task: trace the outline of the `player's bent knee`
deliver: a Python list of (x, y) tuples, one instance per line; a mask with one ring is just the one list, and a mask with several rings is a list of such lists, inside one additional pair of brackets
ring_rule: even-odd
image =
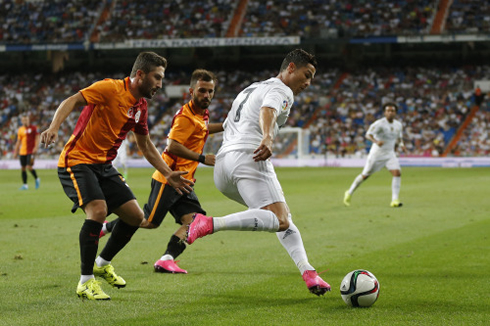
[(392, 170), (391, 172), (393, 177), (401, 177), (401, 171), (397, 170)]
[(90, 211), (90, 214), (87, 214), (88, 217), (95, 220), (100, 221), (105, 221), (107, 214), (107, 209), (105, 208), (95, 208)]
[(150, 222), (145, 218), (144, 218), (140, 225), (140, 228), (153, 229), (155, 229), (159, 227), (161, 225), (157, 225)]
[(289, 226), (289, 210), (287, 206), (284, 202), (277, 202), (262, 208), (263, 209), (271, 211), (277, 220), (279, 224), (278, 232), (283, 231), (288, 230)]
[(107, 211), (107, 206), (104, 201), (100, 200), (93, 200), (95, 201), (91, 201), (82, 207), (88, 219), (96, 221), (102, 223), (104, 222), (107, 216), (108, 210)]
[(277, 231), (284, 231), (288, 229), (289, 227), (289, 221), (286, 217), (285, 219), (278, 218), (279, 222), (279, 230)]
[(145, 224), (147, 225), (146, 228), (151, 229), (155, 229), (159, 227), (160, 225), (153, 224), (151, 223), (147, 223), (149, 224)]

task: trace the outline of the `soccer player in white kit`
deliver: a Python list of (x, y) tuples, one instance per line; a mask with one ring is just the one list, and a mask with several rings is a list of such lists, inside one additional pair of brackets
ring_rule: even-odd
[(280, 127), (285, 124), (296, 95), (308, 87), (315, 75), (317, 62), (314, 56), (303, 50), (297, 49), (290, 52), (283, 61), (277, 77), (254, 83), (238, 94), (224, 123), (223, 143), (216, 157), (214, 176), (216, 186), (226, 196), (248, 207), (248, 210), (221, 217), (209, 217), (197, 213), (189, 227), (186, 240), (190, 245), (197, 239), (209, 234), (226, 230), (274, 232), (297, 266), (309, 290), (316, 295), (322, 295), (331, 289), (330, 285), (323, 280), (309, 263), (299, 230), (294, 224), (281, 187), (271, 162), (273, 141)]
[(401, 170), (398, 158), (395, 153), (395, 147), (397, 143), (403, 150), (406, 150), (402, 137), (402, 125), (400, 121), (394, 119), (397, 111), (397, 106), (393, 103), (385, 103), (383, 107), (385, 117), (374, 122), (369, 128), (366, 134), (366, 138), (370, 140), (373, 144), (368, 155), (366, 164), (361, 174), (356, 177), (349, 190), (344, 193), (344, 204), (350, 207), (351, 198), (354, 192), (361, 184), (365, 180), (371, 175), (385, 167), (389, 170), (393, 177), (392, 182), (392, 196), (391, 207), (401, 207), (402, 205), (399, 199), (399, 195), (401, 183)]

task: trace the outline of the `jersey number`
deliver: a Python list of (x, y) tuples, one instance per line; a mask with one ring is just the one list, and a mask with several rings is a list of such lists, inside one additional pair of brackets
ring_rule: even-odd
[(250, 95), (256, 88), (251, 88), (244, 90), (244, 92), (246, 95), (245, 99), (241, 102), (236, 112), (235, 119), (234, 117), (234, 122), (239, 122), (241, 115), (241, 110), (242, 110), (245, 103), (248, 99)]

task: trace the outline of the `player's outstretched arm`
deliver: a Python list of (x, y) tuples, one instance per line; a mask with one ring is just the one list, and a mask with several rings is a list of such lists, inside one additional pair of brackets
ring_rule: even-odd
[(212, 134), (224, 131), (223, 123), (209, 123), (208, 128), (210, 134)]
[(37, 134), (35, 138), (35, 145), (33, 149), (33, 154), (37, 154), (40, 144), (40, 134)]
[(407, 151), (407, 149), (402, 138), (399, 138), (397, 141), (399, 150), (400, 150), (406, 153)]
[(20, 139), (18, 136), (17, 139), (16, 143), (14, 147), (14, 151), (13, 156), (14, 159), (17, 158), (17, 157), (19, 153), (20, 147), (21, 141), (20, 143)]
[(215, 165), (215, 155), (213, 154), (202, 155), (189, 149), (177, 141), (169, 138), (168, 143), (166, 150), (170, 153), (179, 157), (189, 160), (198, 161), (206, 165), (213, 166)]
[(182, 195), (182, 192), (189, 193), (193, 190), (192, 188), (193, 182), (182, 177), (183, 174), (189, 173), (185, 171), (172, 171), (163, 159), (148, 135), (135, 134), (137, 144), (144, 156), (148, 161), (151, 164), (160, 172), (164, 175), (170, 185), (175, 188), (178, 193)]
[(380, 140), (381, 141), (376, 140), (372, 134), (368, 134), (367, 133), (366, 138), (372, 142), (377, 144), (379, 147), (383, 146), (384, 142)]
[(268, 107), (262, 107), (260, 111), (259, 122), (260, 127), (262, 131), (263, 137), (261, 143), (258, 148), (254, 152), (254, 161), (264, 161), (272, 156), (272, 149), (274, 133), (274, 127), (276, 122), (277, 116), (277, 112), (275, 109)]
[(48, 129), (41, 133), (40, 139), (41, 143), (44, 143), (46, 148), (51, 144), (56, 142), (58, 137), (58, 131), (62, 123), (75, 108), (82, 106), (87, 105), (87, 103), (81, 93), (76, 93), (63, 101), (59, 106), (56, 111), (52, 121)]

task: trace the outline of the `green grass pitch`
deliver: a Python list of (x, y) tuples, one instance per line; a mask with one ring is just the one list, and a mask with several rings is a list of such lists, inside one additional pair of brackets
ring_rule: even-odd
[[(71, 203), (62, 190), (54, 170), (38, 170), (42, 182), (40, 190), (34, 190), (33, 178), (29, 174), (30, 190), (20, 192), (20, 170), (0, 170), (0, 325), (488, 325), (490, 321), (490, 229), (489, 168), (458, 169), (403, 168), (401, 195), (404, 207), (391, 209), (391, 175), (385, 170), (371, 176), (354, 194), (351, 207), (343, 207), (343, 193), (362, 169), (344, 168), (278, 168), (277, 172), (295, 223), (301, 231), (310, 262), (332, 286), (332, 292), (320, 298), (310, 294), (294, 264), (273, 233), (224, 231), (196, 241), (180, 258), (180, 266), (190, 272), (186, 276), (154, 273), (152, 264), (164, 253), (169, 237), (178, 228), (170, 214), (158, 230), (138, 230), (129, 245), (112, 261), (117, 273), (124, 277), (129, 285), (123, 289), (112, 289), (102, 280), (102, 287), (113, 299), (106, 302), (81, 301), (75, 292), (79, 276), (78, 233), (84, 217), (82, 212), (70, 213)], [(369, 270), (377, 276), (381, 285), (380, 297), (372, 307), (365, 309), (348, 308), (340, 298), (339, 285), (346, 272), (360, 268)], [(210, 167), (197, 170), (196, 192), (209, 215), (220, 216), (244, 209), (215, 190)], [(151, 169), (130, 169), (128, 182), (143, 206), (150, 188)], [(108, 240), (103, 237), (101, 247)]]

